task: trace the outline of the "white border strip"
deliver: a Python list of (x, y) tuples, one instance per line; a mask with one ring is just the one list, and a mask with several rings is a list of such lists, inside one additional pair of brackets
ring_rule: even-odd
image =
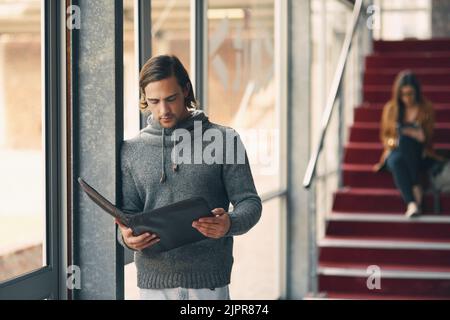
[(437, 223), (441, 224), (450, 223), (450, 216), (438, 215), (422, 215), (412, 218), (408, 218), (402, 214), (387, 214), (355, 213), (337, 213), (335, 212), (327, 217), (327, 221), (343, 221), (374, 222), (384, 222), (389, 223), (389, 222), (412, 223)]
[[(441, 272), (419, 271), (388, 270), (381, 269), (381, 278), (414, 279), (439, 279), (450, 280), (450, 272)], [(360, 277), (367, 278), (369, 275), (365, 269), (339, 268), (330, 268), (327, 267), (323, 268), (318, 268), (318, 274), (321, 275), (332, 276), (355, 277)]]
[(431, 250), (450, 250), (450, 243), (440, 242), (421, 242), (389, 240), (361, 240), (357, 239), (353, 240), (341, 239), (321, 239), (318, 244), (320, 247), (337, 248), (356, 248), (379, 249), (408, 249)]

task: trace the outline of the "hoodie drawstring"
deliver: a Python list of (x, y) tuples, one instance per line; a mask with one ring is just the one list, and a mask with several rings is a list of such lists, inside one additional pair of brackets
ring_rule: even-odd
[[(165, 135), (164, 128), (162, 128), (162, 138), (161, 136), (162, 150), (161, 169), (161, 174), (160, 183), (164, 183), (166, 180), (166, 176), (164, 163), (165, 155)], [(177, 163), (173, 163), (172, 166), (172, 170), (175, 172), (177, 172), (179, 168)], [(173, 148), (175, 149), (176, 141), (176, 139), (173, 140), (174, 144)], [(175, 151), (176, 150), (172, 151), (175, 152)]]
[(175, 163), (172, 164), (172, 169), (175, 173), (176, 172), (178, 171), (178, 167), (177, 154), (175, 151), (176, 141), (177, 140), (176, 137), (176, 131), (173, 132), (174, 136), (173, 145), (173, 151), (171, 152), (174, 152), (175, 158)]
[(164, 139), (165, 134), (164, 132), (164, 128), (162, 128), (162, 135), (161, 139), (162, 143), (162, 155), (161, 164), (162, 170), (161, 174), (160, 183), (164, 183), (166, 179), (165, 169), (164, 162), (164, 148), (165, 150)]

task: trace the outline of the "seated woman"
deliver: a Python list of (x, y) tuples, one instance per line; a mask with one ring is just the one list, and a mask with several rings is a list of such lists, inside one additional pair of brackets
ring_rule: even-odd
[(409, 71), (403, 71), (397, 77), (393, 86), (392, 99), (385, 105), (382, 115), (380, 136), (384, 149), (379, 163), (374, 166), (374, 171), (380, 171), (386, 168), (392, 173), (396, 186), (400, 191), (403, 199), (407, 205), (406, 216), (411, 217), (421, 213), (421, 208), (423, 193), (419, 180), (420, 171), (430, 166), (435, 161), (443, 161), (443, 159), (434, 152), (432, 146), (432, 139), (434, 124), (434, 111), (432, 105), (422, 94), (420, 84), (415, 75)]

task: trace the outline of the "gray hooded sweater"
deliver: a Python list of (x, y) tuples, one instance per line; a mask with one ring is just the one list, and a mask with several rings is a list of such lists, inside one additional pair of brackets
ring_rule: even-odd
[[(257, 193), (246, 153), (238, 134), (231, 128), (211, 123), (203, 111), (194, 110), (188, 118), (179, 123), (173, 128), (163, 129), (150, 115), (147, 120), (148, 125), (134, 138), (124, 141), (121, 150), (122, 196), (124, 209), (139, 212), (157, 208), (195, 196), (203, 196), (211, 208), (224, 208), (228, 213), (230, 201), (233, 206), (233, 211), (229, 212), (231, 226), (227, 234), (218, 240), (210, 238), (162, 253), (154, 253), (150, 248), (135, 252), (134, 257), (137, 269), (137, 283), (139, 288), (206, 288), (221, 287), (229, 284), (233, 262), (233, 236), (244, 234), (258, 222), (262, 211), (261, 200)], [(223, 163), (206, 164), (202, 159), (194, 159), (194, 145), (190, 156), (192, 161), (188, 163), (172, 159), (171, 155), (176, 141), (171, 139), (174, 129), (183, 128), (189, 131), (192, 145), (199, 142), (203, 149), (214, 139), (209, 140), (202, 137), (205, 130), (210, 129), (223, 135), (223, 147), (219, 152), (223, 158)], [(226, 161), (226, 157), (240, 149), (235, 144), (241, 144), (245, 155), (245, 161)], [(230, 132), (234, 133), (236, 140), (232, 148), (224, 141)], [(117, 240), (126, 247), (119, 231)], [(201, 124), (201, 131), (193, 129)], [(202, 133), (202, 135), (193, 135), (193, 131)]]

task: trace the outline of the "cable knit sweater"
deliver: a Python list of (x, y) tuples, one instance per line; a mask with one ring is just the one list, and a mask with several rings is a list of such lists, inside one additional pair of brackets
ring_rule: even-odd
[[(162, 253), (152, 253), (151, 247), (142, 251), (135, 251), (134, 258), (136, 263), (139, 288), (172, 288), (176, 287), (193, 288), (206, 288), (221, 287), (230, 283), (233, 260), (233, 236), (244, 234), (252, 228), (259, 220), (262, 210), (261, 200), (257, 193), (246, 153), (239, 136), (233, 129), (210, 122), (204, 111), (194, 110), (189, 117), (173, 128), (165, 129), (150, 115), (147, 120), (147, 127), (141, 130), (137, 136), (124, 142), (121, 149), (122, 195), (124, 209), (140, 212), (153, 209), (195, 196), (203, 196), (211, 208), (224, 208), (228, 213), (230, 201), (234, 209), (230, 214), (231, 226), (227, 234), (218, 240), (210, 238)], [(174, 171), (171, 153), (176, 141), (170, 138), (175, 129), (183, 128), (192, 133), (200, 123), (202, 128), (202, 133), (211, 128), (219, 130), (223, 135), (223, 163), (207, 164), (194, 158), (194, 146), (192, 150), (192, 163), (179, 163)], [(236, 135), (235, 143), (241, 144), (245, 154), (245, 163), (236, 161), (232, 164), (226, 161), (226, 154), (240, 149), (236, 147), (232, 149), (225, 143), (225, 139), (230, 130)], [(191, 134), (191, 143), (199, 143), (204, 149), (209, 143), (200, 135)], [(125, 247), (120, 231), (117, 239)]]

